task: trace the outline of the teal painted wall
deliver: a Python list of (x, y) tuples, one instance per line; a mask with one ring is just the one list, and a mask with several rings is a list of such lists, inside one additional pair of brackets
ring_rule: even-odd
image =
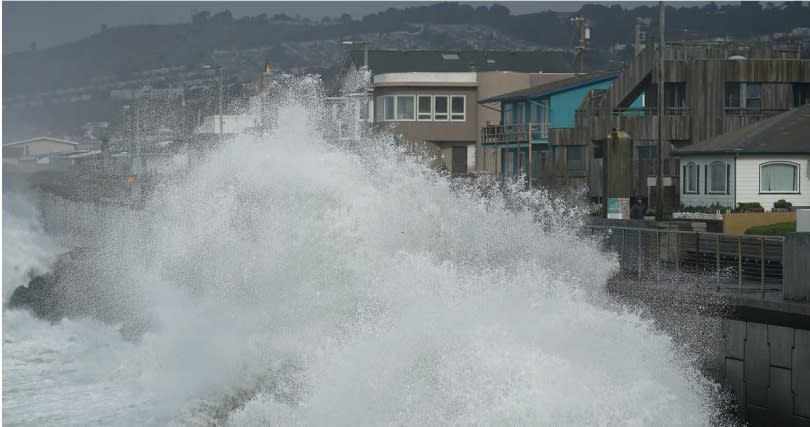
[(575, 111), (589, 91), (595, 89), (607, 89), (612, 85), (612, 80), (610, 80), (576, 88), (572, 90), (551, 95), (550, 105), (551, 109), (550, 122), (550, 128), (573, 128), (575, 121)]

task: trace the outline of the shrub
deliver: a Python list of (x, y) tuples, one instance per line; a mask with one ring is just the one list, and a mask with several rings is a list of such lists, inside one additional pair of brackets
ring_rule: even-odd
[(786, 222), (771, 224), (756, 226), (752, 227), (745, 231), (745, 235), (784, 235), (796, 231), (796, 221)]
[(787, 209), (791, 207), (792, 207), (792, 203), (788, 202), (783, 199), (777, 200), (779, 201), (774, 202), (773, 207), (779, 209)]

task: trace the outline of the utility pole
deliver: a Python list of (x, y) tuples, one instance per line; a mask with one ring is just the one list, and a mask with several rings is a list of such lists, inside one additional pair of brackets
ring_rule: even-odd
[(576, 17), (571, 20), (576, 23), (578, 27), (579, 33), (579, 43), (576, 49), (578, 54), (579, 60), (579, 73), (582, 74), (585, 72), (585, 46), (586, 42), (590, 37), (590, 30), (587, 25), (585, 18), (581, 17)]
[(644, 43), (646, 40), (646, 32), (641, 32), (641, 21), (638, 17), (635, 27), (634, 52), (636, 56), (639, 54), (644, 47)]
[(659, 33), (658, 66), (657, 77), (658, 81), (657, 90), (658, 94), (657, 99), (658, 120), (657, 121), (657, 150), (658, 156), (657, 160), (656, 183), (656, 220), (663, 220), (664, 199), (663, 194), (663, 153), (664, 109), (664, 64), (665, 42), (664, 38), (665, 16), (665, 8), (663, 0), (659, 0)]

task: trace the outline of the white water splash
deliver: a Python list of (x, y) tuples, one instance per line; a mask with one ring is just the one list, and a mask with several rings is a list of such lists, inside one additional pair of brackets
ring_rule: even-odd
[(112, 327), (86, 318), (51, 326), (18, 312), (4, 314), (4, 416), (11, 424), (228, 425), (709, 425), (713, 403), (704, 379), (677, 355), (673, 342), (635, 314), (608, 309), (602, 287), (616, 266), (615, 258), (575, 235), (583, 213), (543, 192), (481, 198), (473, 186), (454, 191), (448, 181), (406, 157), (385, 134), (346, 148), (322, 138), (316, 81), (296, 80), (290, 92), (308, 93), (307, 104), (281, 104), (277, 130), (258, 143), (255, 137), (239, 137), (208, 157), (182, 181), (162, 187), (141, 211), (114, 211), (76, 218), (96, 226), (96, 243), (106, 256), (94, 259), (95, 287), (105, 292), (89, 302), (83, 294), (71, 297), (121, 315), (121, 322), (147, 317), (157, 324), (137, 344), (123, 341)]

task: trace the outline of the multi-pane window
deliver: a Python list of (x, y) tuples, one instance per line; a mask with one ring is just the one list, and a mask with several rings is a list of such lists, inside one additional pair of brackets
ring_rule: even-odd
[(699, 171), (699, 167), (694, 163), (690, 163), (684, 166), (684, 186), (683, 184), (684, 193), (691, 193), (693, 194), (698, 192)]
[(376, 101), (376, 121), (411, 121), (415, 120), (424, 121), (466, 121), (466, 95), (413, 95), (397, 95), (377, 96)]
[(798, 180), (799, 174), (799, 167), (797, 164), (785, 162), (771, 162), (760, 165), (760, 192), (766, 193), (770, 192), (783, 193), (797, 193), (799, 190)]
[(396, 96), (397, 105), (397, 109), (396, 114), (397, 120), (414, 120), (415, 116), (414, 103), (414, 96), (410, 95), (405, 96), (401, 95)]
[(761, 83), (739, 82), (725, 82), (725, 107), (727, 112), (734, 113), (747, 110), (747, 111), (758, 112), (762, 107)]
[(503, 103), (502, 118), (504, 124), (514, 124), (514, 116), (513, 118), (514, 104), (512, 103)]
[(465, 121), (465, 96), (452, 96), (451, 107), (451, 119), (454, 121)]
[(569, 172), (585, 172), (585, 146), (566, 146), (566, 167)]
[(727, 168), (725, 162), (717, 161), (710, 164), (709, 169), (709, 193), (724, 194), (727, 192)]
[(418, 98), (418, 109), (417, 116), (418, 120), (432, 120), (432, 97), (428, 95), (427, 96), (421, 95)]
[(395, 107), (394, 109), (395, 100), (394, 96), (383, 96), (381, 97), (377, 97), (376, 119), (379, 121), (385, 120), (384, 121), (395, 119), (394, 118)]
[(434, 96), (434, 120), (448, 120), (449, 116), (449, 107), (448, 96)]

